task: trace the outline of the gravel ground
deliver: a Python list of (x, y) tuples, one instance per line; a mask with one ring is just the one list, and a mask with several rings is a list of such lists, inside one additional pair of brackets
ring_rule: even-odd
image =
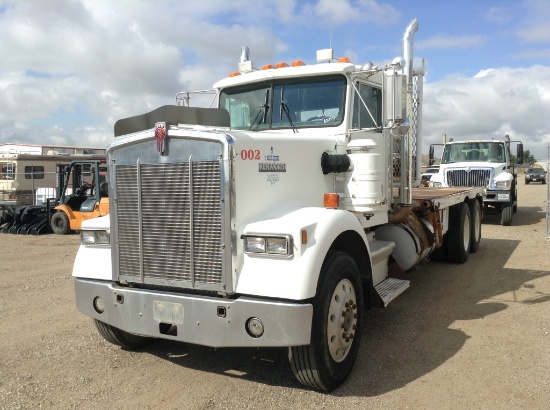
[(499, 226), (499, 216), (487, 215), (483, 219), (481, 247), (463, 266), (431, 262), (410, 274), (411, 288), (385, 309), (368, 311), (358, 360), (350, 377), (342, 386), (329, 394), (307, 390), (293, 379), (285, 349), (215, 349), (160, 340), (140, 351), (128, 351), (109, 344), (98, 335), (91, 319), (79, 313), (75, 307), (71, 271), (79, 240), (77, 235), (60, 236), (46, 235), (37, 237), (0, 234), (0, 409), (56, 408), (165, 409), (310, 409), (355, 408), (386, 409), (390, 408), (435, 409), (548, 409), (550, 401), (550, 241), (545, 234), (547, 185), (533, 184), (526, 186), (520, 181), (518, 210), (510, 227)]

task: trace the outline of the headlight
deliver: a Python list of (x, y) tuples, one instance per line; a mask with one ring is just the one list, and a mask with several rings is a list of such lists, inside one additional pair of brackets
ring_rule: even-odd
[(277, 235), (261, 235), (250, 234), (246, 235), (243, 235), (245, 253), (260, 255), (275, 255), (287, 257), (291, 256), (293, 252), (292, 247), (292, 236), (288, 235), (279, 236)]
[(81, 243), (85, 245), (108, 245), (110, 242), (110, 230), (82, 230), (80, 234), (81, 238)]
[(432, 187), (439, 188), (443, 185), (442, 184), (441, 182), (430, 182), (430, 184)]
[(495, 181), (493, 185), (494, 189), (509, 189), (511, 186), (511, 181)]
[(283, 237), (284, 238), (277, 237), (271, 238), (267, 237), (269, 238), (266, 238), (267, 246), (267, 253), (274, 254), (280, 254), (284, 255), (288, 254), (288, 239)]
[(245, 252), (252, 253), (265, 253), (266, 251), (266, 238), (262, 237), (244, 237)]

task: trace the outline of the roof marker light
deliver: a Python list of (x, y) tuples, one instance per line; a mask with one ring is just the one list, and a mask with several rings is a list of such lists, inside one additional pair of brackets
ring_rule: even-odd
[(337, 62), (340, 63), (348, 63), (350, 62), (350, 58), (346, 57), (342, 57), (338, 58)]
[(276, 69), (288, 67), (288, 64), (285, 62), (280, 62), (278, 63), (277, 63), (275, 67)]
[(274, 69), (273, 68), (275, 67), (271, 64), (267, 64), (262, 66), (262, 70)]
[(293, 66), (291, 67), (303, 66), (306, 64), (301, 60), (296, 60), (294, 61), (293, 61), (291, 65)]
[(229, 77), (233, 77), (238, 76), (241, 74), (238, 72), (233, 72), (229, 74)]

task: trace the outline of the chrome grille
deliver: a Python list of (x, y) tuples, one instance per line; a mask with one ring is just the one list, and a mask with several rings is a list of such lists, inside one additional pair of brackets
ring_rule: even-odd
[(223, 284), (222, 218), (221, 187), (222, 182), (220, 161), (199, 161), (188, 163), (124, 165), (115, 166), (116, 190), (116, 213), (118, 245), (119, 276), (129, 281), (185, 287), (198, 287), (202, 284)]
[(489, 183), (490, 177), (490, 170), (484, 169), (475, 169), (473, 170), (451, 170), (447, 171), (447, 178), (448, 186), (453, 187), (487, 187)]

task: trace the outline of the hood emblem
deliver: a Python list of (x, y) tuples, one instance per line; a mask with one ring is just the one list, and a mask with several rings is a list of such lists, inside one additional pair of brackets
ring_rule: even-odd
[(167, 127), (167, 123), (165, 122), (160, 122), (155, 124), (155, 138), (157, 142), (157, 151), (162, 155), (164, 155), (166, 151), (166, 140), (167, 136), (166, 133)]

